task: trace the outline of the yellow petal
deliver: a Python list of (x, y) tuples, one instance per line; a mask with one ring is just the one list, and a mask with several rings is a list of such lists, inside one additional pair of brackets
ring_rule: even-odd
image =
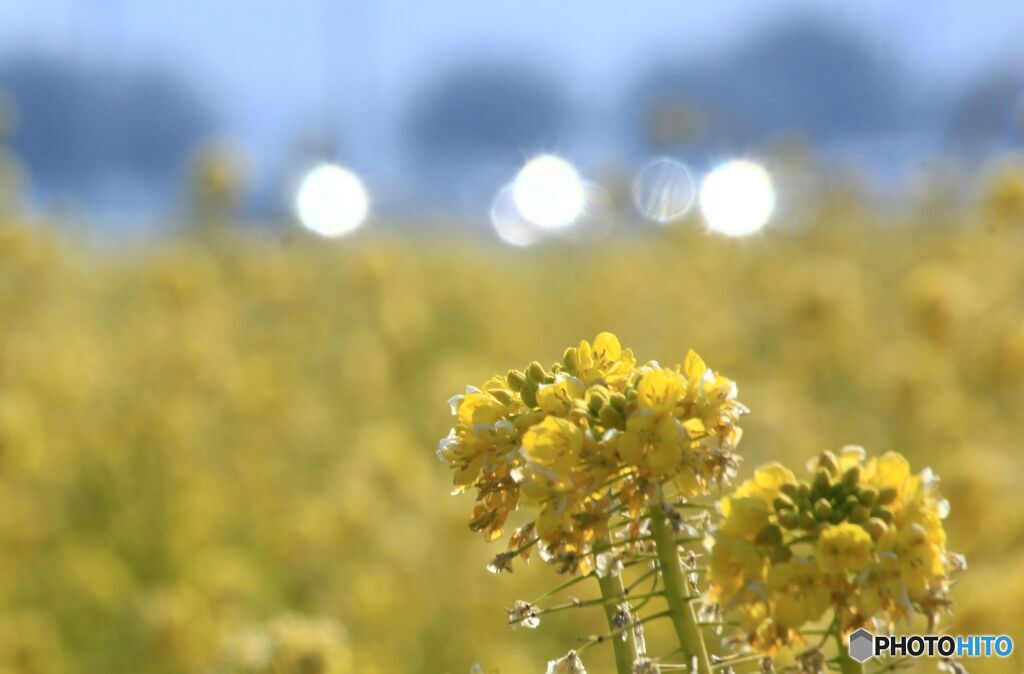
[(873, 478), (874, 486), (879, 489), (892, 488), (899, 489), (910, 474), (910, 466), (907, 460), (901, 455), (895, 452), (888, 452), (876, 460)]
[(622, 351), (621, 345), (617, 337), (613, 334), (609, 332), (601, 332), (594, 338), (593, 350), (594, 356), (598, 361), (606, 363), (620, 358)]
[(774, 462), (762, 466), (755, 470), (754, 477), (755, 483), (761, 488), (768, 491), (776, 492), (780, 489), (782, 485), (795, 482), (795, 477), (793, 473), (780, 463)]
[(636, 465), (640, 465), (643, 460), (643, 444), (638, 433), (631, 431), (626, 431), (619, 437), (617, 445), (619, 455), (624, 463)]
[(691, 388), (696, 387), (704, 375), (708, 368), (703, 360), (696, 352), (691, 349), (688, 352), (684, 361), (683, 369), (685, 373)]
[(637, 402), (640, 407), (651, 410), (667, 410), (674, 406), (683, 394), (683, 383), (677, 372), (671, 370), (655, 369), (644, 374), (637, 388)]

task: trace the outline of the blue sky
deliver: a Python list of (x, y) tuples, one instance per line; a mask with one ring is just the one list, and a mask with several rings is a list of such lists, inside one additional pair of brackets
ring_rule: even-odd
[(570, 94), (598, 106), (611, 104), (645, 66), (662, 59), (709, 58), (771, 24), (794, 14), (817, 16), (862, 33), (879, 50), (906, 64), (913, 80), (929, 85), (961, 82), (975, 72), (1010, 58), (1024, 63), (1024, 7), (1018, 0), (932, 1), (858, 0), (854, 1), (754, 0), (596, 2), (592, 0), (526, 1), (522, 0), (329, 2), (325, 0), (181, 0), (157, 2), (134, 0), (0, 0), (0, 54), (36, 49), (84, 62), (170, 65), (191, 79), (221, 112), (224, 126), (263, 167), (280, 161), (282, 150), (305, 127), (322, 121), (329, 110), (337, 110), (347, 133), (347, 153), (355, 164), (379, 163), (375, 170), (388, 171), (388, 160), (396, 158), (396, 132), (406, 104), (431, 77), (460, 61), (496, 56), (535, 64), (567, 84)]

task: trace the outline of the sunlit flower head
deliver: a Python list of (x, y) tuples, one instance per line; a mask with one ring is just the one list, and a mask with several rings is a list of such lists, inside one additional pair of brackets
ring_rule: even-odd
[(800, 628), (819, 620), (827, 609), (831, 609), (844, 635), (861, 626), (890, 626), (919, 612), (934, 621), (938, 611), (948, 606), (949, 575), (964, 567), (960, 557), (946, 550), (943, 523), (948, 507), (935, 488), (937, 481), (928, 469), (914, 475), (904, 457), (893, 452), (868, 460), (862, 448), (850, 446), (836, 452), (825, 452), (810, 464), (811, 479), (801, 480), (778, 463), (763, 467), (722, 501), (723, 521), (716, 535), (710, 561), (710, 597), (722, 606), (735, 611), (754, 648), (769, 653), (786, 644), (801, 643)]
[(666, 368), (653, 361), (641, 365), (611, 332), (566, 349), (561, 360), (547, 368), (535, 361), (522, 370), (512, 370), (450, 400), (456, 424), (439, 445), (438, 456), (452, 468), (456, 493), (475, 489), (478, 497), (469, 526), (490, 541), (500, 537), (511, 513), (524, 507), (534, 518), (528, 528), (515, 531), (509, 542), (509, 552), (496, 558), (489, 567), (495, 573), (510, 570), (515, 557), (539, 546), (542, 558), (564, 571), (591, 571), (599, 564), (592, 544), (606, 534), (613, 509), (622, 504), (638, 516), (651, 505), (662, 485), (676, 495), (688, 497), (706, 494), (732, 476), (737, 462), (732, 453), (741, 435), (737, 420), (747, 409), (736, 400), (736, 384), (713, 371), (691, 350), (681, 365)]

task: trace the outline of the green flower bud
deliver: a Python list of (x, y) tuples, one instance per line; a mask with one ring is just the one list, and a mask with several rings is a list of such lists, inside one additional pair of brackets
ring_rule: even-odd
[(592, 413), (596, 414), (607, 404), (608, 400), (606, 391), (601, 388), (595, 387), (588, 390), (587, 393), (588, 406)]
[(623, 426), (624, 418), (621, 412), (613, 406), (609, 405), (601, 408), (598, 416), (602, 424), (607, 428), (622, 428)]
[(832, 515), (833, 511), (831, 503), (824, 498), (820, 498), (815, 502), (813, 510), (815, 518), (819, 520), (827, 520)]
[(526, 377), (531, 381), (537, 383), (543, 382), (547, 375), (542, 365), (537, 361), (531, 362), (526, 371)]
[(853, 466), (845, 472), (842, 479), (842, 483), (848, 487), (855, 487), (859, 482), (861, 478), (861, 468), (858, 466)]
[(615, 392), (611, 394), (609, 399), (610, 405), (619, 411), (624, 413), (626, 406), (626, 398), (621, 392)]
[(793, 509), (793, 503), (787, 499), (780, 497), (776, 497), (773, 501), (773, 506), (776, 512), (780, 512)]
[(842, 508), (835, 509), (829, 517), (828, 522), (832, 524), (838, 524), (847, 518), (848, 511), (844, 508), (840, 507)]
[(510, 404), (513, 400), (512, 392), (506, 389), (493, 389), (488, 392), (502, 404), (506, 405)]
[(509, 370), (506, 376), (506, 380), (511, 390), (516, 390), (516, 391), (521, 389), (526, 380), (525, 374), (518, 370)]
[(887, 524), (891, 523), (893, 518), (892, 513), (880, 507), (876, 507), (871, 511), (871, 515), (873, 518), (877, 518), (883, 521)]
[(865, 521), (870, 516), (870, 511), (862, 505), (856, 505), (850, 509), (847, 519), (853, 523), (860, 523)]
[(795, 502), (798, 498), (799, 488), (797, 484), (791, 483), (786, 483), (781, 486), (780, 489), (781, 492)]
[(889, 526), (882, 520), (875, 517), (871, 517), (862, 526), (871, 536), (873, 540), (878, 541), (886, 532)]
[(810, 513), (806, 512), (801, 512), (798, 518), (798, 523), (800, 528), (806, 530), (813, 530), (816, 525), (816, 521)]
[(826, 450), (819, 455), (818, 462), (818, 467), (827, 470), (830, 475), (835, 476), (837, 475), (839, 467), (835, 456), (833, 452)]
[(880, 491), (878, 495), (877, 502), (878, 505), (888, 505), (895, 501), (898, 496), (898, 490), (894, 488), (887, 488)]
[(855, 495), (851, 494), (846, 496), (843, 502), (847, 508), (847, 509), (851, 509), (860, 505), (860, 499)]
[(566, 368), (570, 373), (575, 374), (577, 373), (579, 366), (578, 350), (574, 347), (570, 347), (563, 353), (563, 362)]
[(778, 545), (783, 541), (782, 532), (779, 526), (773, 524), (769, 524), (762, 528), (755, 537), (755, 543), (759, 545), (772, 546)]
[(873, 506), (877, 501), (878, 497), (878, 493), (873, 489), (868, 488), (861, 491), (859, 495), (859, 500), (862, 505), (869, 508)]
[(520, 396), (525, 404), (531, 407), (537, 406), (537, 400), (536, 395), (538, 387), (538, 382), (527, 380), (520, 391)]
[(770, 559), (773, 564), (776, 564), (788, 562), (793, 556), (792, 550), (788, 546), (782, 545), (777, 545), (771, 550)]
[(786, 529), (795, 529), (799, 524), (799, 519), (797, 514), (790, 510), (784, 510), (779, 512), (778, 519), (780, 526)]
[(801, 484), (798, 491), (797, 504), (802, 511), (810, 511), (812, 508), (812, 501), (810, 489), (807, 484)]
[(827, 471), (822, 469), (818, 470), (813, 482), (811, 490), (812, 499), (816, 500), (829, 492), (830, 484), (830, 477)]

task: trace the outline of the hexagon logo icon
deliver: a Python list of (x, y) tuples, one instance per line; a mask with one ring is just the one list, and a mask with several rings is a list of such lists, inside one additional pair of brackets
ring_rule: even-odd
[(856, 661), (862, 663), (873, 656), (873, 635), (864, 628), (859, 628), (850, 635), (848, 651), (851, 658)]

